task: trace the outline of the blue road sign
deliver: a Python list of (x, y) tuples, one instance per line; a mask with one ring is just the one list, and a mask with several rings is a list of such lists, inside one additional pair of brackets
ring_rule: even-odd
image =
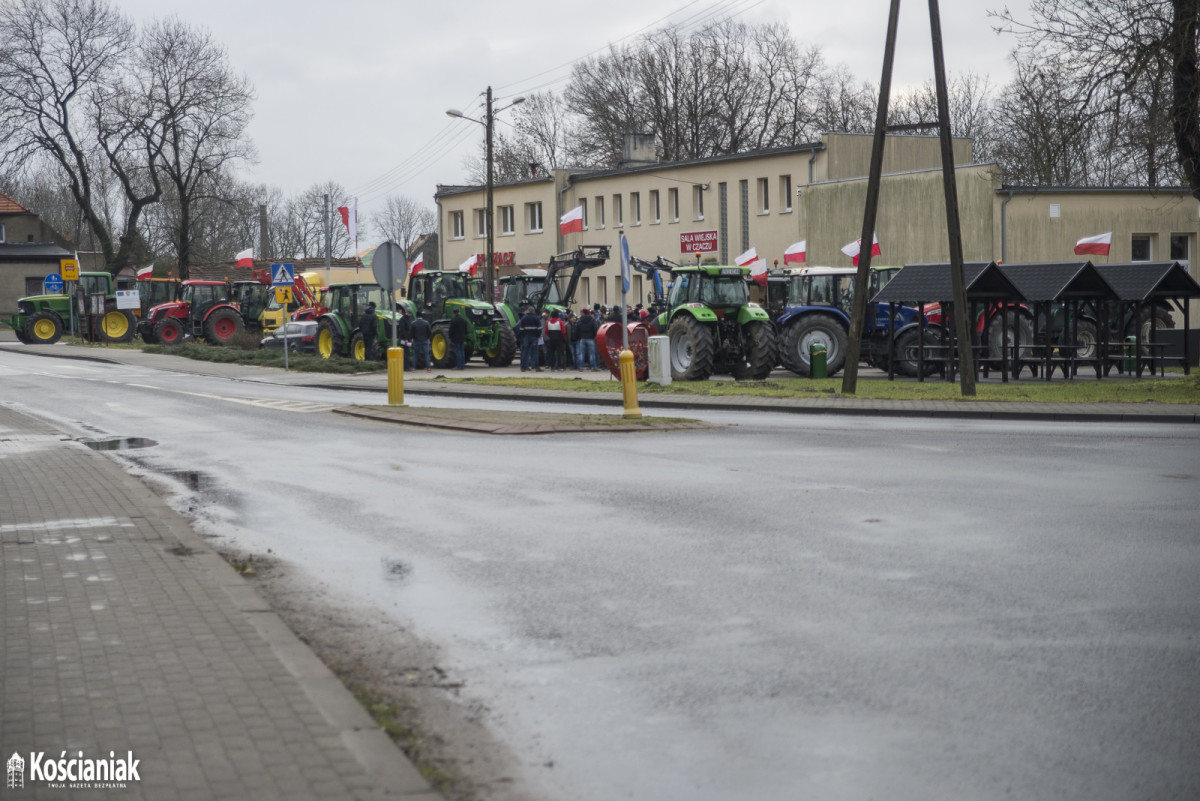
[(47, 293), (59, 293), (63, 291), (64, 287), (64, 280), (61, 274), (55, 273), (50, 273), (44, 280), (44, 288)]
[(285, 286), (289, 287), (294, 286), (295, 282), (294, 273), (294, 263), (274, 263), (271, 265), (272, 281), (272, 286)]

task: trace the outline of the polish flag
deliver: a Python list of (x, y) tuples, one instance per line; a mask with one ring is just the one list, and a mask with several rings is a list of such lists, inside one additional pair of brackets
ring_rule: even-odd
[(1088, 254), (1109, 256), (1110, 251), (1112, 231), (1104, 234), (1091, 237), (1086, 237), (1079, 240), (1074, 247), (1074, 253), (1077, 255), (1083, 255)]
[(739, 256), (735, 260), (735, 264), (740, 267), (744, 267), (752, 264), (759, 258), (755, 247), (751, 247), (751, 248)]
[(758, 259), (751, 264), (750, 275), (750, 279), (755, 283), (762, 287), (766, 287), (768, 283), (767, 263), (766, 259)]
[(253, 248), (248, 248), (236, 254), (235, 258), (237, 267), (253, 268)]
[(355, 202), (347, 206), (338, 207), (338, 211), (351, 239), (357, 240), (357, 211)]
[(792, 245), (785, 250), (783, 261), (785, 265), (791, 263), (806, 263), (806, 240), (802, 240)]
[(560, 219), (560, 233), (564, 235), (571, 233), (581, 233), (583, 230), (583, 206), (580, 205), (564, 214)]
[[(858, 266), (861, 241), (861, 238), (842, 247), (841, 251), (852, 258), (852, 262), (854, 266)], [(871, 254), (873, 256), (881, 255), (881, 250), (878, 241), (877, 236), (873, 235), (873, 240)]]
[(419, 273), (424, 267), (424, 254), (422, 251), (411, 264), (409, 272), (410, 276)]
[(143, 280), (148, 279), (152, 276), (153, 270), (153, 265), (149, 265), (141, 268), (138, 268), (136, 272), (136, 280)]
[(459, 265), (458, 270), (461, 272), (469, 272), (472, 276), (476, 275), (479, 261), (478, 254), (473, 254), (465, 261)]

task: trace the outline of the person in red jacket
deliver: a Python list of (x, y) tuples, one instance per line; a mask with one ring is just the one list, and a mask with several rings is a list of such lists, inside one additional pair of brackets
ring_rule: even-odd
[(552, 371), (565, 371), (565, 350), (568, 334), (566, 322), (561, 318), (560, 312), (555, 311), (545, 324), (544, 334), (547, 345), (547, 361)]

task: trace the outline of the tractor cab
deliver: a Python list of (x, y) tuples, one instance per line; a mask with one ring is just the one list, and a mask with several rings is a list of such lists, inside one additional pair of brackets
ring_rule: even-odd
[(248, 328), (261, 327), (262, 323), (262, 315), (273, 298), (273, 287), (258, 281), (235, 281), (230, 284), (232, 297), (239, 307)]
[(522, 310), (527, 307), (536, 305), (540, 298), (544, 305), (561, 306), (562, 300), (557, 282), (550, 282), (547, 288), (547, 271), (543, 269), (525, 269), (521, 275), (506, 276), (500, 279), (502, 287), (502, 302), (511, 308)]
[(739, 267), (724, 268), (702, 268), (692, 269), (682, 268), (676, 273), (668, 298), (668, 306), (674, 308), (688, 304), (698, 304), (712, 308), (720, 319), (728, 308), (738, 309), (750, 304), (749, 289), (744, 278), (746, 271)]
[(450, 315), (446, 307), (448, 301), (463, 300), (477, 302), (464, 304), (450, 304), (473, 306), (486, 303), (486, 294), (483, 280), (462, 272), (423, 271), (411, 277), (408, 292), (408, 299), (413, 305), (416, 315), (424, 318), (431, 322), (444, 319)]

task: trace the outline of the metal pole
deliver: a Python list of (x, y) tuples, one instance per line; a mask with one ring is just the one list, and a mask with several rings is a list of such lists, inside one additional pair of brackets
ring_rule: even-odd
[(493, 96), (492, 89), (489, 85), (487, 89), (486, 102), (486, 167), (487, 171), (486, 202), (486, 234), (485, 283), (488, 291), (487, 302), (491, 303), (495, 301), (494, 269), (493, 258), (494, 247), (493, 234), (493, 190), (494, 186), (493, 165)]
[(958, 209), (954, 158), (950, 127), (947, 90), (938, 4), (937, 0), (929, 0), (931, 32), (939, 121), (952, 283), (956, 314), (954, 322), (959, 343), (959, 358), (961, 396), (976, 396), (976, 388), (973, 364), (972, 340), (967, 318), (968, 306), (966, 301), (961, 230)]
[(858, 362), (861, 354), (861, 342), (865, 319), (871, 254), (873, 246), (885, 140), (891, 76), (894, 57), (900, 0), (891, 0), (871, 160), (860, 245), (858, 270), (855, 277), (850, 332), (843, 377), (842, 393), (853, 395), (856, 391)]
[(329, 274), (331, 267), (331, 235), (332, 237), (331, 223), (330, 194), (324, 194), (324, 223), (325, 245), (324, 259), (326, 274), (326, 281), (329, 282)]

